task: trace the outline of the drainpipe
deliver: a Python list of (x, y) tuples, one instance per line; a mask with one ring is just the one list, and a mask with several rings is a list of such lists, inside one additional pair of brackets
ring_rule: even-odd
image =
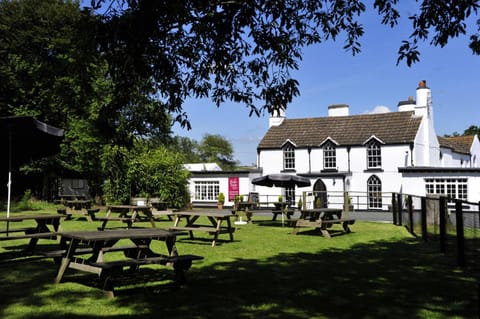
[(413, 155), (414, 144), (412, 143), (410, 143), (410, 154), (411, 164), (412, 168), (414, 166)]
[(311, 172), (311, 151), (312, 147), (310, 146), (307, 147), (308, 155), (309, 167), (308, 171), (310, 175)]
[(350, 172), (350, 154), (351, 146), (347, 146), (347, 152), (348, 168), (348, 172)]

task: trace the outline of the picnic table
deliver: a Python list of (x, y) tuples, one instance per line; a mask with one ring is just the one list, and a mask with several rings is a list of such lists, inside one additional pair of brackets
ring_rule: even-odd
[(273, 202), (275, 208), (271, 210), (273, 215), (272, 220), (275, 221), (278, 215), (282, 215), (282, 221), (286, 215), (287, 219), (291, 219), (291, 217), (295, 212), (294, 208), (290, 207), (289, 203), (287, 202)]
[(255, 208), (257, 204), (252, 202), (238, 202), (235, 207), (232, 211), (232, 213), (236, 215), (237, 219), (240, 217), (245, 216), (247, 220), (247, 222), (251, 222), (251, 218), (253, 214), (252, 210)]
[(355, 222), (355, 219), (350, 218), (347, 216), (342, 216), (343, 210), (335, 208), (315, 208), (313, 209), (301, 210), (301, 215), (299, 219), (295, 221), (293, 233), (296, 234), (300, 227), (312, 227), (316, 229), (319, 229), (324, 237), (329, 238), (331, 237), (329, 230), (334, 224), (338, 224), (342, 225), (343, 229), (347, 234), (351, 232), (349, 226)]
[[(54, 282), (59, 283), (63, 280), (66, 269), (70, 268), (100, 275), (100, 286), (106, 296), (114, 297), (114, 279), (118, 274), (131, 275), (141, 266), (156, 264), (167, 266), (173, 266), (176, 281), (180, 283), (185, 282), (184, 272), (190, 268), (193, 260), (203, 259), (203, 257), (194, 255), (179, 255), (175, 245), (177, 233), (163, 229), (151, 228), (144, 228), (140, 229), (122, 229), (99, 231), (79, 231), (59, 232), (60, 240), (60, 250), (44, 252), (45, 256), (54, 258), (59, 267)], [(156, 253), (149, 247), (153, 240), (165, 241), (167, 254)], [(123, 251), (125, 258), (105, 261), (105, 253)], [(129, 240), (131, 245), (124, 246), (116, 245), (123, 240)], [(129, 268), (130, 272), (123, 272), (124, 268)]]
[[(63, 217), (59, 215), (43, 214), (26, 214), (22, 215), (15, 215), (8, 217), (4, 216), (0, 217), (0, 222), (5, 224), (5, 225), (0, 232), (0, 240), (6, 240), (29, 239), (29, 243), (26, 249), (28, 251), (33, 251), (39, 239), (52, 239), (56, 240), (57, 236), (56, 232), (60, 230), (60, 224)], [(33, 221), (37, 224), (34, 226), (25, 226), (25, 222), (29, 221)], [(22, 223), (21, 227), (15, 227), (20, 223)]]
[(71, 219), (72, 215), (81, 215), (85, 217), (88, 221), (92, 221), (91, 214), (99, 211), (99, 209), (92, 209), (92, 200), (71, 199), (73, 200), (62, 200), (64, 207), (57, 210), (58, 213), (67, 216), (67, 219)]
[(135, 222), (139, 222), (146, 221), (150, 222), (153, 228), (156, 228), (154, 217), (151, 210), (151, 206), (141, 205), (108, 205), (107, 208), (107, 212), (105, 216), (101, 217), (97, 216), (93, 214), (92, 217), (93, 220), (102, 221), (102, 225), (97, 229), (101, 230), (105, 230), (109, 221), (121, 221), (127, 224), (127, 228), (131, 228)]
[[(202, 231), (213, 235), (212, 247), (216, 246), (219, 234), (228, 234), (231, 242), (234, 240), (233, 235), (235, 228), (231, 224), (230, 218), (235, 217), (235, 215), (229, 212), (211, 211), (179, 211), (173, 212), (174, 218), (174, 225), (168, 229), (178, 231), (188, 231), (189, 233), (190, 239), (194, 239), (193, 231)], [(198, 224), (200, 216), (201, 217), (207, 218), (210, 223), (209, 225)], [(186, 219), (186, 224), (183, 226), (179, 225), (182, 219)], [(223, 221), (227, 224), (222, 225)]]

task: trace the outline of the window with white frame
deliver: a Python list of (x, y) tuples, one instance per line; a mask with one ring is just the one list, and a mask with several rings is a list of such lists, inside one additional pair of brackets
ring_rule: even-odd
[(367, 167), (368, 169), (377, 168), (381, 168), (381, 149), (380, 144), (379, 142), (375, 140), (371, 140), (367, 145)]
[(202, 201), (213, 201), (217, 200), (219, 192), (220, 187), (219, 186), (219, 181), (195, 181), (194, 185), (195, 191), (195, 200)]
[(449, 198), (453, 198), (458, 199), (467, 200), (468, 194), (468, 182), (466, 178), (441, 178), (435, 179), (429, 178), (431, 179), (425, 179), (425, 188), (427, 194), (438, 194), (447, 196)]
[(295, 149), (293, 145), (289, 143), (288, 143), (284, 146), (283, 151), (283, 157), (284, 169), (286, 170), (291, 169), (295, 169)]
[(367, 194), (368, 208), (379, 209), (377, 208), (382, 208), (382, 186), (381, 181), (377, 176), (373, 175), (367, 180)]
[(326, 142), (323, 148), (323, 155), (324, 169), (335, 169), (336, 167), (336, 149), (335, 145), (331, 142)]

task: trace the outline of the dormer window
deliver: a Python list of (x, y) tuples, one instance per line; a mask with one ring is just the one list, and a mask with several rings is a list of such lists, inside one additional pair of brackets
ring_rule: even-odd
[(323, 159), (324, 169), (336, 169), (337, 165), (336, 164), (336, 149), (335, 145), (331, 142), (326, 142), (323, 148)]
[(381, 150), (380, 143), (376, 140), (373, 139), (367, 143), (367, 168), (370, 169), (381, 168)]
[(283, 148), (283, 162), (284, 170), (291, 170), (295, 169), (295, 149), (293, 145), (289, 143), (287, 143)]

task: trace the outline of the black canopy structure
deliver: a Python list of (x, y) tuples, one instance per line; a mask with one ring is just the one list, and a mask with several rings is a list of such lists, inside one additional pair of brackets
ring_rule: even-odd
[(252, 184), (261, 186), (276, 187), (292, 187), (296, 186), (301, 187), (306, 187), (312, 185), (309, 179), (301, 176), (288, 174), (269, 174), (252, 179)]
[(31, 161), (56, 154), (60, 151), (60, 144), (63, 140), (64, 130), (54, 127), (28, 116), (7, 116), (5, 117), (0, 117), (0, 147), (2, 150), (1, 163), (2, 167), (8, 167), (8, 184), (7, 217), (9, 217), (10, 211), (11, 177), (12, 170)]

